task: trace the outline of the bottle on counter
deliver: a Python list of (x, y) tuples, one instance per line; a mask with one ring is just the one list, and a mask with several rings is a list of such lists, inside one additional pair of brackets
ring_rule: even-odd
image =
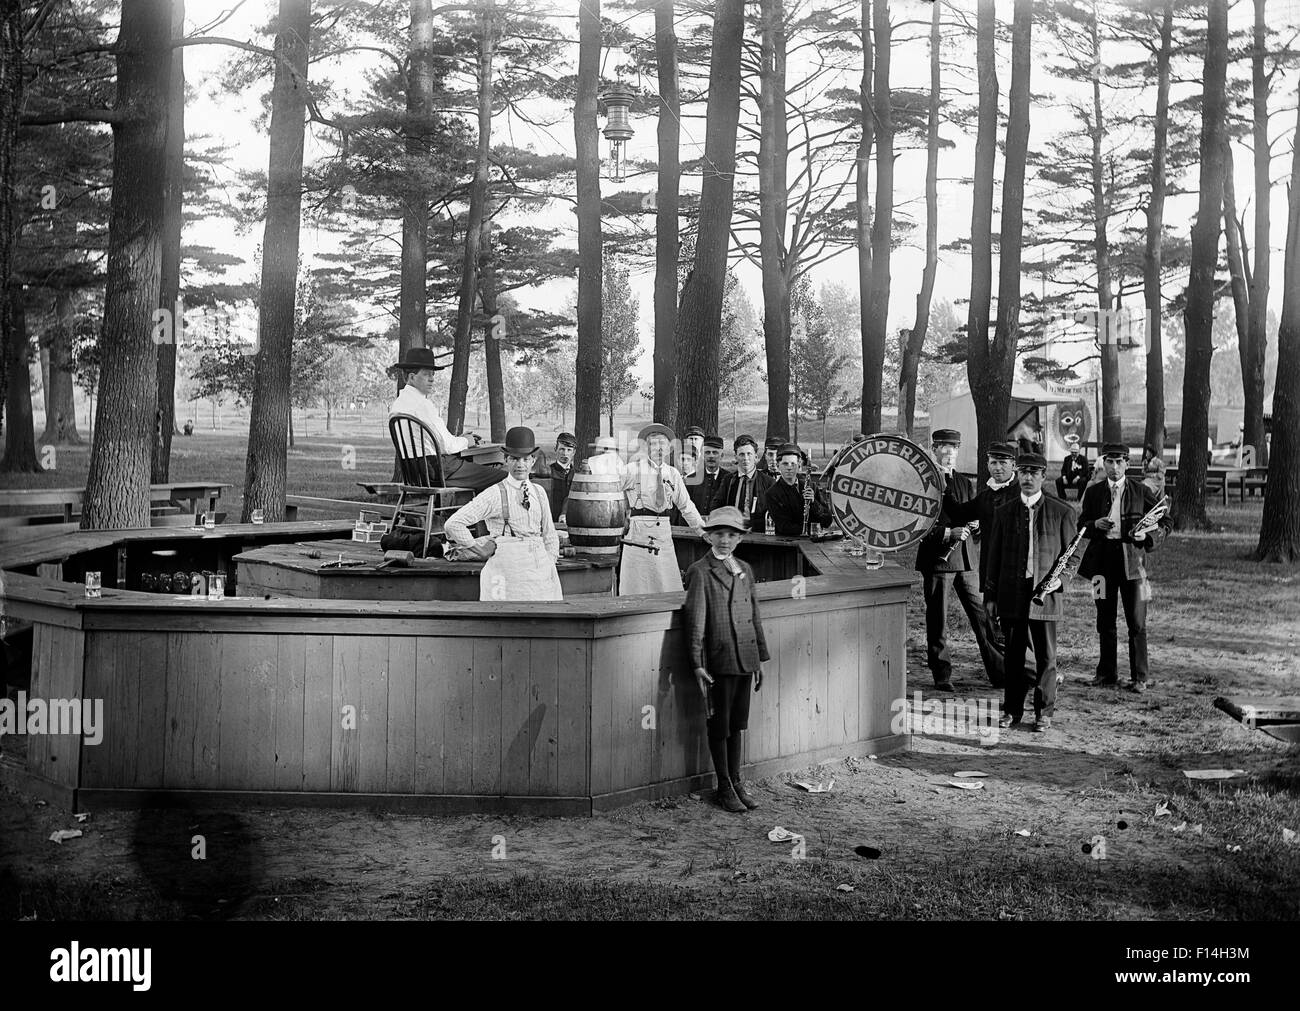
[(773, 536), (776, 532), (773, 518), (770, 512), (768, 512), (765, 517), (765, 533), (769, 536)]

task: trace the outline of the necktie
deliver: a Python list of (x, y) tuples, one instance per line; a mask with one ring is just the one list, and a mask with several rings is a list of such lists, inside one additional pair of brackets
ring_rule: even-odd
[(657, 467), (655, 472), (656, 488), (656, 498), (655, 496), (656, 507), (658, 511), (663, 511), (667, 505), (667, 501), (664, 484), (664, 477), (662, 467)]
[(1108, 517), (1113, 525), (1107, 533), (1107, 539), (1119, 539), (1120, 535), (1121, 514), (1123, 493), (1123, 483), (1111, 484), (1111, 505)]
[(1027, 510), (1029, 515), (1028, 528), (1028, 548), (1026, 566), (1026, 576), (1032, 580), (1036, 577), (1036, 544), (1035, 513), (1036, 505), (1030, 505)]
[(529, 485), (525, 482), (521, 487), (521, 504), (526, 512), (530, 511), (530, 506)]
[(748, 490), (749, 478), (746, 476), (742, 476), (737, 483), (738, 487), (735, 505), (742, 513), (748, 514)]

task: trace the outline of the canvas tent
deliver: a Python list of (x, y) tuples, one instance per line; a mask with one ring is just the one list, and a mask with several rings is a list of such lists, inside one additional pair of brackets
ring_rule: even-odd
[[(1040, 428), (1044, 453), (1049, 462), (1060, 462), (1068, 453), (1067, 435), (1075, 434), (1084, 446), (1096, 440), (1095, 380), (1070, 384), (1046, 382), (1036, 383), (1025, 382), (1013, 384), (1004, 439), (1015, 441), (1022, 435), (1037, 443)], [(968, 390), (937, 404), (931, 410), (931, 431), (941, 428), (952, 428), (962, 432), (964, 444), (960, 466), (974, 468), (973, 454), (977, 438), (976, 413), (972, 394)]]

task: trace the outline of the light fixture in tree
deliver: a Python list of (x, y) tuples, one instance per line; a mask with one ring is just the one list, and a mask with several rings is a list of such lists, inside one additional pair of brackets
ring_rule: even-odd
[(609, 177), (612, 181), (621, 182), (625, 180), (625, 144), (634, 134), (630, 121), (629, 113), (636, 96), (634, 91), (622, 85), (614, 84), (606, 87), (601, 91), (600, 104), (608, 120), (602, 134), (610, 143), (610, 156), (611, 168)]

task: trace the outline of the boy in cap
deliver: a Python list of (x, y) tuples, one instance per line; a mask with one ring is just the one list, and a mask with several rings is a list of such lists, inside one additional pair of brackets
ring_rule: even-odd
[(711, 545), (710, 552), (687, 569), (684, 617), (692, 667), (705, 704), (709, 745), (717, 779), (716, 801), (726, 810), (737, 814), (760, 806), (746, 789), (741, 777), (742, 734), (747, 727), (751, 691), (758, 692), (762, 681), (762, 662), (770, 659), (760, 619), (753, 571), (748, 564), (733, 557), (733, 551), (746, 531), (745, 519), (735, 507), (725, 506), (713, 511), (704, 525), (705, 537)]
[(755, 530), (764, 530), (768, 514), (772, 517), (776, 535), (790, 537), (804, 536), (804, 510), (808, 509), (810, 521), (829, 525), (832, 521), (831, 511), (825, 502), (816, 498), (812, 480), (800, 481), (801, 451), (797, 445), (787, 443), (778, 451), (779, 480), (768, 489), (762, 506), (752, 520)]
[(499, 486), (483, 490), (446, 520), (445, 531), (449, 541), (466, 547), (475, 543), (469, 528), (484, 521), (497, 546), (480, 573), (480, 600), (561, 600), (562, 592), (556, 565), (559, 554), (559, 539), (551, 518), (551, 511), (545, 491), (528, 480), (536, 460), (537, 448), (533, 431), (525, 427), (513, 427), (507, 432), (503, 450), (507, 459), (507, 474)]
[[(985, 549), (989, 555), (984, 596), (988, 616), (1001, 622), (1006, 643), (1003, 715), (998, 725), (1006, 729), (1022, 723), (1027, 689), (1034, 687), (1035, 730), (1042, 733), (1051, 729), (1058, 683), (1056, 669), (1056, 624), (1063, 614), (1061, 586), (1047, 594), (1041, 607), (1032, 602), (1033, 591), (1077, 533), (1072, 506), (1042, 491), (1047, 464), (1041, 453), (1026, 453), (1017, 457), (1018, 496), (997, 510)], [(1030, 677), (1025, 670), (1026, 648), (1032, 640), (1036, 676)]]
[(557, 458), (548, 465), (551, 479), (551, 509), (553, 522), (561, 519), (572, 482), (574, 470), (573, 462), (576, 451), (576, 437), (570, 433), (562, 431), (557, 437), (555, 450)]
[(463, 459), (458, 454), (469, 446), (469, 439), (451, 433), (442, 420), (437, 407), (430, 399), (436, 372), (447, 367), (437, 363), (437, 355), (431, 349), (418, 347), (407, 349), (391, 369), (403, 373), (405, 384), (390, 408), (389, 415), (402, 414), (414, 416), (433, 432), (438, 441), (438, 446), (413, 446), (415, 456), (432, 456), (440, 450), (444, 485), (481, 491), (505, 479), (506, 470), (482, 466)]
[(735, 440), (733, 446), (738, 470), (727, 472), (718, 485), (710, 505), (711, 510), (727, 505), (735, 506), (748, 522), (762, 508), (766, 494), (773, 482), (773, 475), (767, 473), (757, 467), (758, 450), (756, 441), (750, 435), (741, 435)]
[(1078, 576), (1091, 580), (1101, 577), (1100, 595), (1094, 590), (1097, 629), (1100, 639), (1100, 655), (1093, 686), (1118, 685), (1117, 658), (1118, 651), (1116, 622), (1118, 603), (1122, 601), (1129, 639), (1130, 691), (1145, 693), (1149, 671), (1146, 629), (1146, 599), (1149, 594), (1144, 563), (1145, 553), (1155, 549), (1173, 526), (1167, 511), (1152, 532), (1135, 540), (1133, 526), (1163, 498), (1140, 480), (1126, 477), (1130, 449), (1124, 443), (1105, 443), (1101, 452), (1107, 478), (1084, 490), (1078, 524), (1086, 529), (1088, 543), (1078, 568)]
[[(947, 644), (947, 612), (950, 595), (955, 591), (972, 627), (986, 672), (993, 679), (1003, 662), (994, 644), (995, 634), (992, 623), (983, 606), (973, 569), (979, 568), (979, 552), (969, 526), (961, 524), (942, 506), (936, 523), (918, 545), (915, 567), (923, 575), (923, 590), (926, 610), (927, 660), (937, 691), (952, 692), (952, 667)], [(932, 449), (944, 481), (944, 502), (968, 503), (977, 496), (973, 479), (954, 471), (962, 435), (954, 429), (936, 429), (932, 435)]]

